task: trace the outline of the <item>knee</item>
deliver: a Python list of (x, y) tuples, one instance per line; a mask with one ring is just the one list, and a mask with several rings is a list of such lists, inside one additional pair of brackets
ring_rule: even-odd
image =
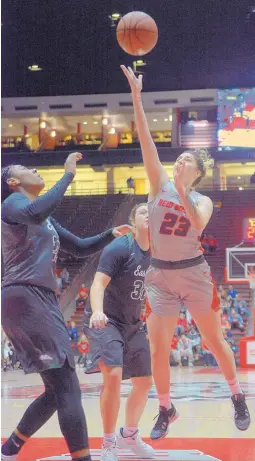
[(132, 379), (133, 389), (142, 393), (147, 394), (150, 390), (152, 386), (153, 382), (152, 380), (152, 376), (146, 376), (144, 377), (134, 378)]
[(152, 344), (154, 345), (150, 345), (150, 349), (151, 359), (153, 363), (157, 362), (158, 363), (164, 361), (168, 361), (170, 356), (170, 352), (169, 347), (165, 347), (165, 345), (161, 344), (156, 344), (158, 345)]
[(105, 367), (103, 374), (103, 384), (104, 390), (106, 387), (109, 391), (114, 392), (119, 392), (122, 376), (122, 368), (118, 367)]

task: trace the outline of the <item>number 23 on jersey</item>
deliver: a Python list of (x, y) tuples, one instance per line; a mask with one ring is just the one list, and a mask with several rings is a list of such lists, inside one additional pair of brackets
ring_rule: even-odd
[(164, 216), (160, 229), (160, 233), (165, 235), (169, 235), (173, 234), (177, 236), (183, 237), (187, 237), (186, 236), (191, 226), (190, 222), (186, 217), (182, 216), (178, 216), (177, 214), (173, 213), (167, 212)]

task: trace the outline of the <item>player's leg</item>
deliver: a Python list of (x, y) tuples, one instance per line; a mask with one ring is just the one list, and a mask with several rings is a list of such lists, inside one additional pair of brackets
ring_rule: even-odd
[(169, 362), (171, 341), (174, 333), (179, 314), (177, 310), (175, 309), (171, 316), (159, 316), (152, 311), (147, 320), (147, 324), (150, 346), (152, 370), (153, 377), (157, 392), (159, 403), (159, 415), (151, 434), (151, 439), (159, 439), (166, 436), (168, 431), (168, 425), (173, 422), (178, 418), (178, 414), (171, 401), (170, 394), (170, 366)]
[(116, 442), (116, 433), (115, 433), (120, 404), (120, 387), (122, 378), (123, 354), (124, 341), (121, 334), (115, 325), (109, 322), (105, 328), (98, 330), (85, 327), (84, 331), (89, 341), (90, 348), (89, 355), (89, 359), (91, 364), (89, 368), (93, 370), (99, 368), (103, 376), (103, 384), (100, 397), (100, 405), (104, 434), (101, 457), (102, 461), (117, 461)]
[(158, 439), (167, 435), (169, 424), (177, 419), (178, 414), (170, 399), (170, 366), (169, 361), (171, 344), (178, 318), (181, 305), (179, 297), (171, 292), (168, 287), (168, 278), (174, 286), (174, 276), (173, 271), (162, 271), (151, 267), (146, 275), (146, 290), (149, 303), (152, 311), (147, 320), (147, 324), (150, 347), (152, 369), (152, 373), (158, 396), (159, 402), (159, 415), (151, 434), (151, 439)]
[(232, 399), (235, 409), (235, 423), (238, 429), (245, 430), (250, 426), (250, 418), (244, 395), (241, 390), (238, 378), (234, 356), (230, 347), (224, 338), (221, 326), (220, 312), (215, 311), (217, 298), (215, 296), (215, 286), (213, 286), (207, 264), (205, 263), (195, 267), (185, 277), (186, 287), (189, 291), (189, 295), (186, 297), (185, 304), (194, 319), (205, 342), (209, 349), (215, 357), (219, 366), (225, 377), (229, 385), (232, 395)]
[(120, 388), (122, 377), (122, 366), (115, 367), (105, 366), (103, 362), (99, 362), (99, 366), (103, 376), (103, 385), (100, 397), (100, 406), (104, 432), (104, 446), (108, 445), (110, 441), (111, 442), (115, 443), (116, 436), (115, 435), (116, 425), (119, 412), (120, 404)]
[(117, 441), (117, 445), (122, 448), (131, 450), (138, 458), (149, 458), (154, 457), (154, 451), (151, 446), (142, 441), (138, 428), (139, 423), (148, 399), (148, 394), (152, 386), (151, 365), (149, 344), (144, 331), (139, 330), (132, 333), (133, 327), (130, 327), (131, 334), (125, 334), (124, 362), (123, 367), (123, 379), (131, 378), (132, 384), (132, 389), (127, 400), (125, 418), (125, 425), (120, 429)]
[(19, 450), (24, 444), (53, 414), (57, 410), (60, 427), (69, 449), (73, 461), (90, 461), (87, 427), (84, 412), (82, 407), (80, 385), (75, 370), (70, 367), (67, 359), (62, 368), (50, 369), (41, 373), (46, 389), (45, 393), (40, 396), (27, 410), (17, 428), (10, 438), (7, 441), (2, 448), (2, 453), (9, 456), (6, 457), (2, 455), (3, 460), (7, 459), (13, 452), (11, 444)]
[(148, 398), (148, 394), (152, 386), (152, 376), (144, 376), (142, 377), (137, 377), (131, 378), (132, 384), (132, 389), (128, 397), (126, 406), (125, 423), (125, 428), (127, 428), (126, 434), (129, 435), (130, 430), (134, 432), (137, 430), (139, 422), (146, 406)]
[(57, 410), (60, 428), (68, 446), (73, 461), (86, 461), (90, 460), (88, 436), (86, 421), (81, 399), (81, 393), (79, 381), (75, 370), (71, 368), (67, 359), (62, 368), (56, 369), (50, 369), (43, 372), (42, 373), (43, 380), (49, 385), (54, 393), (57, 404)]
[(220, 316), (220, 312), (216, 312), (209, 307), (204, 311), (197, 310), (195, 304), (193, 309), (189, 305), (189, 309), (198, 327), (200, 332), (209, 348), (215, 357), (217, 362), (229, 385), (232, 395), (232, 399), (235, 409), (235, 423), (238, 429), (245, 430), (250, 426), (250, 416), (245, 401), (245, 397), (240, 387), (239, 381), (238, 379), (234, 355), (229, 345), (225, 340), (222, 332)]

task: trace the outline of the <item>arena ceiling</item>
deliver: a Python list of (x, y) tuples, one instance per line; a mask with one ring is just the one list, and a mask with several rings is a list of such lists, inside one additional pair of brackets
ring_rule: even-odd
[[(147, 12), (156, 20), (159, 30), (159, 41), (155, 49), (145, 58), (147, 66), (142, 69), (145, 73), (144, 78), (144, 88), (148, 91), (254, 86), (255, 78), (254, 56), (255, 42), (255, 7), (254, 0), (145, 0), (92, 0), (57, 0), (46, 2), (39, 0), (14, 0), (10, 1), (6, 0), (2, 5), (2, 96), (5, 97), (128, 92), (128, 86), (118, 67), (122, 63), (131, 65), (134, 59), (119, 48), (115, 38), (116, 28), (112, 27), (111, 14), (117, 12), (123, 15), (132, 10), (139, 10)], [(37, 65), (36, 71), (28, 70), (32, 65)]]

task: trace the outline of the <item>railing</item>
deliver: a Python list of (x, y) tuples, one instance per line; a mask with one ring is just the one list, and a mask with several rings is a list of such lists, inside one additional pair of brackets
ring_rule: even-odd
[[(127, 194), (146, 195), (150, 192), (146, 191), (142, 193), (135, 193), (133, 190), (126, 187), (116, 187), (110, 192), (105, 186), (104, 188), (100, 187), (91, 188), (87, 188), (87, 182), (84, 182), (84, 187), (81, 185), (72, 189), (71, 187), (66, 191), (65, 196), (75, 196), (104, 195), (111, 194), (116, 195)], [(255, 194), (255, 185), (251, 185), (247, 183), (246, 184), (242, 184), (238, 183), (227, 184), (224, 188), (217, 184), (202, 185), (198, 189), (198, 191), (221, 191), (240, 190), (240, 194), (244, 190), (254, 190)], [(44, 188), (43, 193), (47, 191), (53, 187), (54, 183), (50, 183)]]

